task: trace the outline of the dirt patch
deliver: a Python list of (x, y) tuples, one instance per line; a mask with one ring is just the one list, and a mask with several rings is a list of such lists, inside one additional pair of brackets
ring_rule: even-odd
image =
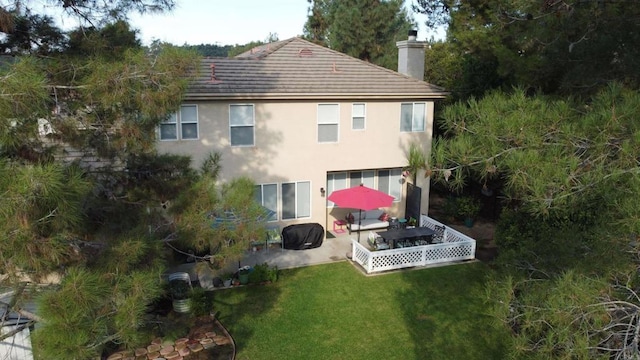
[(446, 213), (446, 197), (432, 190), (430, 195), (428, 216), (435, 219), (476, 240), (477, 241), (476, 258), (482, 261), (492, 261), (497, 256), (498, 250), (494, 241), (495, 228), (496, 226), (495, 222), (482, 217), (477, 218), (474, 222), (472, 227), (467, 227), (462, 220), (457, 219)]

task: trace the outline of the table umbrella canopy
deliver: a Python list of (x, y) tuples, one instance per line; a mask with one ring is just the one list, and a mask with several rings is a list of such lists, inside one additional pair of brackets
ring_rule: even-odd
[[(359, 186), (335, 191), (330, 194), (327, 199), (333, 202), (340, 207), (357, 209), (361, 211), (364, 210), (372, 210), (381, 207), (388, 207), (392, 205), (394, 198), (386, 193), (361, 185)], [(361, 220), (359, 215), (358, 220), (358, 243), (360, 240), (360, 234)]]
[(388, 207), (392, 205), (394, 198), (386, 193), (360, 185), (360, 186), (334, 191), (329, 195), (327, 199), (333, 202), (340, 207), (357, 209), (362, 210), (371, 210), (383, 207)]

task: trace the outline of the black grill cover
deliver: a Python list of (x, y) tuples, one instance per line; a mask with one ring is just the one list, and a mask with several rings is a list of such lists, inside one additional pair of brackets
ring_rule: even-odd
[(323, 226), (317, 223), (307, 223), (305, 224), (290, 225), (285, 227), (282, 231), (283, 246), (285, 249), (300, 250), (316, 248), (321, 246), (324, 238), (325, 232)]

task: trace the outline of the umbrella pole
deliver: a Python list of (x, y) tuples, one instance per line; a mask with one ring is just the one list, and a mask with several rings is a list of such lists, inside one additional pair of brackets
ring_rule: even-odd
[(359, 209), (359, 221), (358, 226), (359, 224), (358, 229), (358, 243), (360, 243), (361, 224), (361, 211), (363, 210)]

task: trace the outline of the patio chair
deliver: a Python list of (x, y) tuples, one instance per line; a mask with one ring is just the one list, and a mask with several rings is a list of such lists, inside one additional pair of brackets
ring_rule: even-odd
[(389, 245), (385, 242), (383, 238), (379, 236), (376, 232), (370, 231), (367, 239), (370, 246), (373, 250), (382, 250), (389, 249)]
[(435, 244), (443, 243), (444, 242), (444, 238), (445, 226), (434, 225), (434, 230), (435, 234), (432, 237), (432, 243)]
[(269, 227), (271, 228), (267, 228), (266, 237), (267, 237), (266, 242), (266, 247), (267, 251), (269, 250), (269, 246), (273, 244), (278, 244), (282, 252), (284, 247), (283, 244), (282, 237), (278, 227)]

